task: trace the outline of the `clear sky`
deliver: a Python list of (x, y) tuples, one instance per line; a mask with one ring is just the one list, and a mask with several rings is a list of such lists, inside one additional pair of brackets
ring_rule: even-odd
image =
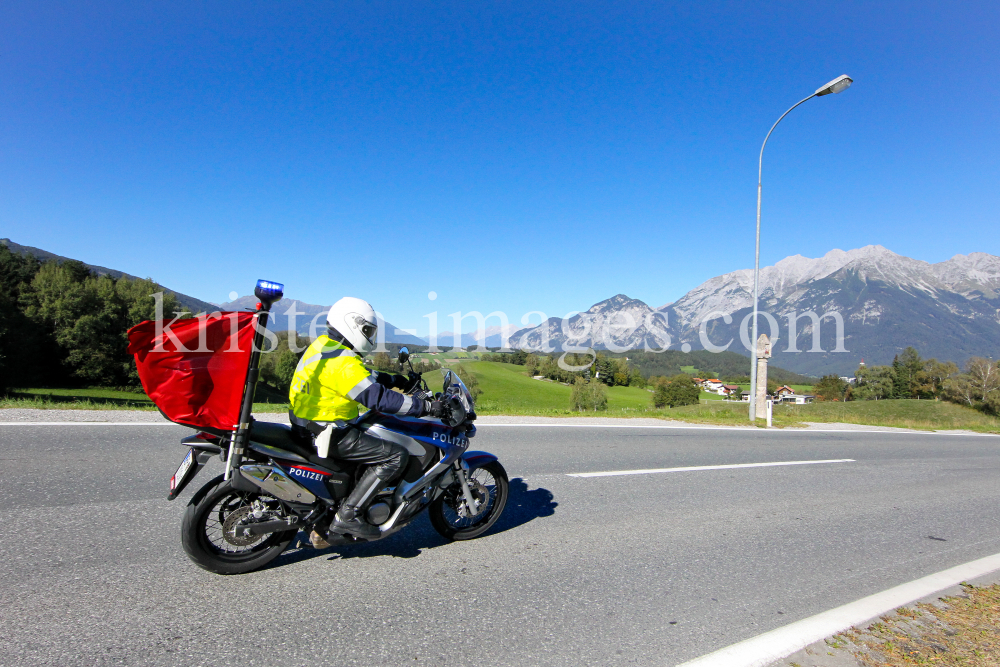
[(876, 244), (931, 263), (978, 250), (1000, 256), (1000, 2), (513, 2), (297, 1), (28, 2), (0, 4), (0, 237), (143, 276), (204, 300), (224, 301), (232, 290), (247, 295), (258, 277), (285, 282), (288, 295), (313, 303), (330, 303), (345, 294), (367, 298), (396, 325), (426, 330), (425, 313), (501, 309), (515, 318), (532, 309), (559, 316), (619, 293), (662, 306), (714, 275), (752, 266), (758, 150), (769, 127), (785, 109), (840, 73), (856, 79), (849, 91), (811, 100), (788, 116), (771, 138), (765, 155), (762, 262)]

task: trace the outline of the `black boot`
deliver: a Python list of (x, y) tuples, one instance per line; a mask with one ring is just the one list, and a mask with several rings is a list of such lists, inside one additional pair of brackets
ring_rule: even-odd
[(376, 475), (373, 469), (369, 468), (357, 485), (341, 505), (332, 522), (330, 528), (330, 532), (348, 533), (361, 538), (370, 540), (381, 535), (379, 528), (370, 524), (362, 518), (361, 514), (364, 507), (373, 497), (388, 484)]

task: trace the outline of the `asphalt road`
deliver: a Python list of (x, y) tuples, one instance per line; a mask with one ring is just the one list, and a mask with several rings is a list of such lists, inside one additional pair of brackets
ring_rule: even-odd
[[(190, 431), (176, 426), (4, 426), (0, 426), (0, 662), (4, 665), (425, 665), (671, 665), (941, 569), (1000, 552), (1000, 438), (910, 434), (584, 428), (482, 427), (472, 447), (498, 453), (513, 482), (506, 514), (489, 534), (473, 542), (445, 543), (422, 517), (392, 538), (366, 546), (287, 552), (265, 571), (227, 578), (202, 571), (189, 562), (180, 547), (179, 526), (191, 489), (175, 502), (165, 501), (167, 481), (186, 449), (175, 443)], [(566, 473), (821, 459), (852, 459), (856, 462), (587, 478), (568, 477)], [(211, 462), (200, 483), (222, 470), (220, 462)]]

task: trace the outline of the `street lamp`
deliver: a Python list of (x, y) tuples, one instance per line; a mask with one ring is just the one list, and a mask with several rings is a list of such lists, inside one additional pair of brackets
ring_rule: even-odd
[(761, 193), (762, 160), (764, 149), (768, 139), (775, 128), (788, 113), (811, 98), (845, 91), (854, 81), (846, 74), (838, 77), (822, 86), (809, 96), (803, 99), (788, 109), (774, 124), (766, 136), (761, 148), (759, 162), (756, 231), (755, 260), (753, 298), (754, 303), (751, 348), (752, 357), (751, 376), (751, 389), (749, 405), (749, 419), (753, 422), (756, 418), (757, 370), (758, 305), (759, 264)]

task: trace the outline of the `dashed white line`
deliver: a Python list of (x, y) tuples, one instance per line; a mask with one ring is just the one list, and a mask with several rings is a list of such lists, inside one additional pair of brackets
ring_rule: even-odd
[(611, 471), (576, 473), (567, 473), (568, 476), (583, 478), (616, 476), (650, 474), (699, 471), (771, 467), (856, 462), (852, 459), (835, 459), (828, 460), (792, 461), (752, 463), (681, 467), (652, 469), (646, 469)]
[(1000, 553), (945, 570), (884, 591), (757, 636), (684, 663), (677, 667), (760, 667), (785, 657), (815, 642), (952, 586), (1000, 570)]

